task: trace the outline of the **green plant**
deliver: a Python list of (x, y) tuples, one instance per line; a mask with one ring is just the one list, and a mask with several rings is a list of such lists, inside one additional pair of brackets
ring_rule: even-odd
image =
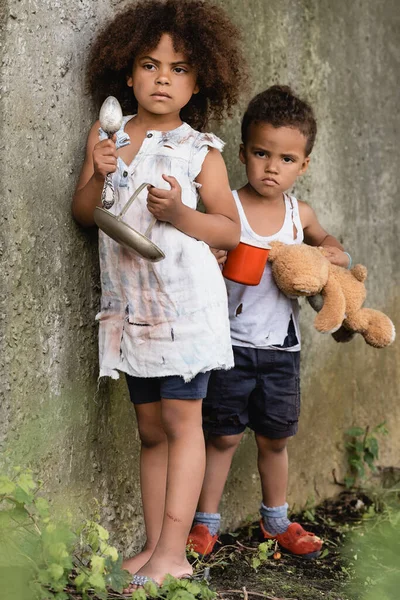
[(398, 500), (393, 499), (380, 507), (381, 512), (374, 512), (364, 522), (363, 526), (352, 531), (343, 552), (351, 566), (352, 575), (348, 585), (350, 594), (355, 594), (362, 600), (395, 600), (399, 599), (400, 575), (399, 561), (400, 549), (400, 539), (398, 534), (400, 526), (400, 506)]
[(266, 541), (259, 544), (256, 550), (256, 554), (251, 559), (251, 565), (253, 569), (257, 571), (258, 567), (267, 561), (269, 557), (273, 555), (275, 551), (276, 544), (275, 540), (271, 540)]
[(138, 589), (132, 593), (132, 600), (146, 600), (146, 598), (158, 598), (166, 600), (212, 600), (216, 597), (216, 593), (210, 590), (206, 581), (195, 581), (188, 579), (176, 579), (168, 574), (159, 588), (156, 584), (150, 581), (145, 584), (143, 589)]
[[(19, 467), (13, 469), (11, 475), (0, 475), (0, 598), (17, 600), (69, 600), (77, 598), (81, 600), (105, 600), (118, 597), (129, 584), (132, 575), (122, 569), (122, 558), (114, 547), (108, 544), (109, 532), (98, 523), (99, 515), (93, 520), (86, 520), (77, 528), (73, 527), (68, 517), (61, 521), (52, 515), (47, 501), (40, 494), (40, 485), (34, 481), (31, 470), (22, 471)], [(149, 581), (144, 588), (133, 592), (132, 597), (137, 600), (143, 600), (147, 597), (168, 600), (213, 600), (217, 594), (210, 590), (206, 581), (179, 580), (167, 575), (161, 587)]]
[(345, 445), (347, 452), (348, 468), (348, 473), (344, 480), (347, 488), (354, 486), (357, 481), (366, 477), (366, 466), (373, 472), (376, 471), (376, 461), (379, 455), (379, 443), (376, 435), (387, 435), (388, 431), (384, 422), (370, 430), (369, 425), (365, 428), (353, 427), (344, 432), (348, 439)]
[(40, 488), (34, 480), (30, 471), (14, 467), (12, 475), (0, 475), (0, 578), (2, 582), (2, 591), (6, 598), (29, 600), (67, 600), (77, 593), (82, 600), (95, 596), (102, 600), (108, 597), (107, 588), (120, 593), (129, 580), (129, 574), (121, 569), (122, 559), (115, 548), (108, 544), (109, 533), (96, 521), (86, 521), (77, 530), (73, 529), (68, 518), (61, 521), (52, 516), (48, 502), (39, 495)]

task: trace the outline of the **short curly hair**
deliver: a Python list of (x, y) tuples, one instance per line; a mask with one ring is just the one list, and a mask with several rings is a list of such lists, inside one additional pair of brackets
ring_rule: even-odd
[(305, 150), (308, 157), (313, 148), (317, 131), (317, 124), (312, 107), (306, 102), (297, 97), (293, 92), (289, 86), (275, 85), (270, 87), (256, 96), (251, 100), (243, 117), (241, 129), (242, 141), (245, 144), (247, 140), (248, 129), (252, 123), (266, 123), (270, 124), (274, 127), (289, 127), (297, 129), (304, 135), (307, 141)]
[(130, 75), (136, 57), (140, 54), (156, 47), (165, 32), (171, 36), (176, 51), (184, 52), (198, 73), (198, 83), (200, 90), (181, 111), (181, 119), (202, 132), (210, 119), (221, 121), (225, 115), (231, 116), (231, 109), (237, 102), (247, 80), (247, 71), (240, 43), (240, 32), (222, 9), (205, 0), (139, 0), (129, 5), (104, 27), (97, 37), (92, 47), (87, 67), (87, 80), (90, 91), (99, 105), (110, 94), (118, 98), (125, 113), (135, 113), (137, 109), (137, 102), (126, 82), (126, 76)]

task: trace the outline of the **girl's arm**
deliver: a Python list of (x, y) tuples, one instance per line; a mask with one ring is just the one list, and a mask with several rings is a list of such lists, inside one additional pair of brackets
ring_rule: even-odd
[(205, 214), (188, 207), (181, 202), (181, 187), (174, 177), (163, 175), (164, 179), (171, 185), (171, 190), (149, 187), (148, 210), (161, 221), (168, 221), (185, 234), (205, 242), (212, 247), (227, 250), (233, 249), (240, 241), (240, 222), (238, 213), (229, 184), (225, 163), (219, 151), (211, 147), (204, 160), (201, 172), (195, 180), (201, 184), (200, 195), (206, 210)]
[(90, 130), (87, 142), (86, 153), (81, 172), (78, 180), (73, 198), (72, 207), (72, 213), (74, 217), (82, 226), (87, 227), (94, 225), (93, 214), (96, 206), (101, 206), (101, 195), (105, 178), (107, 174), (115, 171), (117, 166), (117, 154), (115, 144), (115, 137), (99, 142), (99, 122), (97, 121)]
[(303, 228), (305, 243), (312, 246), (324, 247), (324, 254), (329, 260), (333, 264), (347, 268), (350, 261), (349, 255), (345, 253), (342, 245), (335, 237), (331, 235), (321, 226), (313, 209), (305, 202), (299, 201), (299, 213)]

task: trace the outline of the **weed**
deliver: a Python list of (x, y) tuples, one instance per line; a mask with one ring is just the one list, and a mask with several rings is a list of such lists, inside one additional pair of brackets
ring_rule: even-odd
[[(78, 529), (73, 528), (68, 518), (61, 522), (52, 516), (48, 502), (39, 495), (40, 487), (33, 479), (31, 471), (14, 468), (10, 476), (0, 474), (0, 563), (1, 597), (16, 600), (70, 600), (76, 598), (80, 600), (102, 600), (119, 597), (130, 581), (131, 575), (122, 568), (122, 556), (118, 554), (117, 549), (108, 543), (109, 532), (94, 520), (86, 520)], [(151, 582), (145, 588), (134, 592), (135, 600), (143, 600), (147, 597), (168, 600), (212, 600), (216, 594), (209, 589), (205, 581), (199, 583), (188, 580), (179, 580), (167, 575), (160, 589)]]
[(372, 472), (376, 472), (376, 464), (379, 454), (379, 443), (376, 435), (387, 435), (388, 431), (384, 422), (370, 430), (369, 425), (365, 428), (355, 427), (346, 430), (345, 435), (349, 438), (345, 445), (347, 452), (347, 457), (349, 469), (344, 481), (347, 488), (351, 488), (360, 480), (366, 479), (366, 466)]

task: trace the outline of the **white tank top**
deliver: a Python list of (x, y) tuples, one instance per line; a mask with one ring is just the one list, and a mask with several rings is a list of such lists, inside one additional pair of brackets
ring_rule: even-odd
[[(225, 279), (228, 295), (230, 325), (232, 344), (238, 346), (266, 349), (282, 346), (287, 335), (290, 319), (292, 318), (298, 343), (294, 346), (278, 348), (282, 350), (291, 351), (300, 351), (299, 308), (298, 301), (287, 297), (278, 289), (272, 277), (271, 264), (267, 263), (259, 285), (255, 286), (247, 286)], [(298, 207), (298, 203), (295, 197), (284, 194), (284, 200), (286, 209), (284, 222), (281, 229), (276, 233), (270, 236), (261, 236), (254, 232), (248, 221), (238, 195), (237, 191), (233, 191), (241, 222), (241, 241), (256, 244), (262, 247), (268, 245), (273, 241), (280, 241), (286, 244), (302, 244), (304, 237)]]

